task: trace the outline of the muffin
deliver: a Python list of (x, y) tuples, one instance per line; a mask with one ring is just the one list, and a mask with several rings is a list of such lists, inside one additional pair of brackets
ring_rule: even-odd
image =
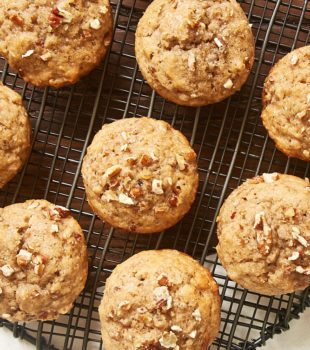
[(59, 314), (67, 313), (73, 307), (73, 303), (83, 288), (86, 281), (88, 268), (87, 257), (87, 250), (83, 233), (79, 225), (70, 214), (68, 209), (54, 205), (44, 200), (29, 200), (24, 203), (14, 204), (0, 209), (0, 317), (12, 321), (49, 320), (58, 318)]
[(26, 81), (38, 86), (53, 86), (58, 88), (68, 84), (73, 84), (99, 64), (104, 56), (111, 41), (113, 21), (109, 0), (88, 0), (84, 1), (60, 0), (55, 1), (47, 0), (38, 0), (30, 1), (22, 0), (13, 2), (4, 0), (0, 8), (0, 52), (5, 58), (13, 69)]
[(21, 96), (12, 90), (5, 86), (0, 81), (0, 189), (17, 174), (26, 161), (30, 152), (31, 144), (31, 137), (32, 133), (29, 118), (25, 109), (23, 106)]
[(175, 224), (186, 214), (195, 198), (198, 182), (196, 155), (184, 135), (179, 132), (166, 122), (144, 117), (145, 118), (126, 118), (103, 126), (101, 130), (97, 133), (88, 149), (82, 165), (82, 172), (88, 203), (100, 218), (112, 226), (128, 231), (142, 233), (159, 232)]
[(310, 192), (309, 179), (304, 180), (295, 176), (273, 173), (259, 176), (249, 179), (231, 193), (223, 205), (217, 218), (218, 226), (218, 240), (217, 251), (221, 262), (230, 278), (245, 288), (262, 294), (273, 295), (289, 293), (306, 288), (310, 283), (310, 218), (309, 214)]
[(308, 161), (310, 160), (310, 78), (309, 73), (310, 45), (295, 50), (283, 57), (271, 70), (265, 81), (262, 100), (263, 104), (262, 119), (264, 125), (267, 130), (269, 135), (275, 143), (277, 148), (289, 157), (293, 157)]
[(234, 0), (154, 0), (148, 7), (139, 22), (136, 33), (135, 50), (137, 61), (142, 74), (150, 86), (163, 97), (180, 105), (193, 106), (200, 106), (218, 102), (230, 96), (240, 89), (248, 77), (254, 61), (255, 48), (252, 32), (245, 14), (238, 3)]
[(220, 299), (218, 291), (218, 286), (209, 271), (188, 255), (179, 252), (175, 250), (152, 250), (138, 253), (116, 267), (106, 283), (104, 295), (99, 308), (103, 344), (106, 350), (116, 350), (120, 349), (135, 350), (167, 349), (184, 350), (198, 350), (207, 349), (214, 339), (219, 329), (220, 321)]

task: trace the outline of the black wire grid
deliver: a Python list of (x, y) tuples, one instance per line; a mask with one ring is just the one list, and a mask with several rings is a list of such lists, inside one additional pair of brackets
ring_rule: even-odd
[[(81, 224), (88, 244), (89, 260), (89, 276), (86, 286), (70, 313), (54, 321), (12, 324), (1, 319), (0, 325), (11, 329), (15, 337), (21, 337), (35, 344), (37, 349), (103, 349), (101, 339), (98, 306), (102, 297), (105, 281), (115, 266), (139, 251), (149, 249), (174, 248), (192, 255), (211, 270), (219, 285), (222, 298), (222, 319), (220, 333), (210, 349), (256, 349), (275, 334), (289, 328), (289, 322), (310, 305), (310, 288), (303, 292), (273, 297), (264, 296), (247, 291), (228, 279), (215, 254), (216, 236), (216, 217), (223, 201), (234, 188), (247, 178), (266, 172), (282, 172), (304, 177), (309, 176), (309, 163), (287, 157), (275, 149), (274, 143), (269, 139), (260, 119), (262, 89), (265, 77), (278, 59), (294, 49), (310, 43), (310, 2), (302, 0), (244, 0), (240, 2), (252, 25), (256, 46), (255, 63), (248, 80), (240, 92), (220, 103), (197, 109), (178, 106), (157, 96), (143, 79), (134, 57), (134, 36), (137, 23), (150, 1), (140, 0), (121, 0), (112, 2), (114, 14), (114, 33), (112, 45), (102, 64), (75, 85), (60, 89), (48, 88), (38, 88), (25, 83), (0, 56), (1, 81), (21, 94), (30, 116), (34, 132), (31, 154), (25, 167), (0, 193), (0, 206), (35, 198), (43, 198), (71, 209), (73, 215)], [(141, 235), (120, 232), (101, 222), (93, 213), (87, 203), (80, 171), (83, 157), (90, 142), (103, 123), (108, 123), (121, 118), (135, 116), (149, 116), (167, 121), (186, 135), (197, 153), (200, 177), (197, 198), (189, 214), (173, 228), (159, 234)]]

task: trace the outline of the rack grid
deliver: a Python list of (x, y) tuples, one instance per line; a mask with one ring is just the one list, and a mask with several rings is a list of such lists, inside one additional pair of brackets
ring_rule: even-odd
[[(32, 152), (24, 168), (0, 193), (0, 205), (3, 206), (33, 198), (44, 198), (54, 203), (68, 207), (83, 229), (88, 246), (89, 258), (89, 274), (86, 286), (70, 313), (54, 321), (23, 323), (11, 323), (0, 319), (0, 325), (11, 329), (15, 337), (21, 337), (36, 345), (36, 349), (103, 349), (101, 340), (98, 307), (103, 294), (105, 281), (115, 266), (141, 250), (151, 249), (172, 248), (188, 253), (210, 269), (219, 285), (222, 301), (222, 319), (220, 332), (210, 349), (256, 349), (275, 334), (289, 328), (289, 322), (310, 305), (310, 289), (293, 294), (270, 297), (247, 291), (228, 279), (215, 254), (216, 236), (216, 218), (223, 201), (231, 191), (247, 178), (266, 172), (282, 172), (304, 177), (309, 176), (309, 163), (294, 159), (289, 159), (277, 150), (264, 129), (260, 120), (262, 87), (269, 70), (278, 60), (293, 49), (310, 43), (310, 3), (306, 0), (239, 0), (251, 23), (256, 45), (255, 63), (248, 80), (240, 92), (219, 103), (201, 108), (194, 108), (178, 106), (158, 96), (143, 79), (136, 62), (134, 52), (134, 35), (139, 19), (150, 2), (145, 0), (120, 0), (111, 2), (114, 15), (113, 42), (103, 62), (87, 76), (74, 85), (60, 89), (36, 87), (23, 81), (0, 56), (0, 76), (3, 83), (21, 94), (30, 117), (33, 128)], [(94, 215), (87, 202), (80, 172), (82, 160), (93, 137), (103, 124), (122, 118), (148, 116), (169, 122), (189, 139), (198, 156), (199, 182), (197, 197), (189, 213), (174, 227), (158, 234), (140, 235), (115, 230), (101, 221)]]

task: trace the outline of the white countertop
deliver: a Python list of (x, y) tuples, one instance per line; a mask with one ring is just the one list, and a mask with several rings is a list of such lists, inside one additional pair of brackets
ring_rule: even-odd
[[(273, 339), (268, 340), (266, 346), (259, 348), (261, 350), (277, 350), (281, 349), (290, 350), (309, 350), (310, 346), (310, 334), (309, 330), (310, 320), (310, 308), (308, 308), (301, 316), (299, 320), (293, 320), (290, 324), (290, 330), (278, 335), (275, 335)], [(0, 349), (27, 350), (34, 350), (35, 346), (31, 345), (28, 343), (22, 340), (14, 338), (12, 334), (9, 330), (0, 327)]]

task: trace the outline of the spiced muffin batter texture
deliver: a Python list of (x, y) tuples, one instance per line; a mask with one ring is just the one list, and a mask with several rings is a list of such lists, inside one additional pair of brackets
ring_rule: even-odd
[(74, 301), (84, 287), (86, 281), (88, 268), (87, 251), (83, 233), (79, 225), (70, 214), (68, 209), (54, 205), (44, 200), (29, 200), (24, 203), (14, 204), (0, 209), (0, 317), (12, 321), (48, 320), (58, 318), (59, 314), (67, 313), (72, 307)]
[(23, 105), (21, 96), (17, 93), (4, 85), (0, 81), (0, 189), (15, 176), (24, 164), (30, 152), (32, 131), (28, 115)]
[(269, 134), (276, 144), (277, 148), (288, 156), (298, 158), (306, 161), (310, 161), (310, 77), (309, 73), (310, 67), (310, 45), (297, 49), (284, 56), (271, 70), (264, 84), (263, 97), (263, 111), (261, 116), (263, 123)]
[(30, 82), (38, 86), (51, 86), (58, 87), (74, 83), (100, 63), (106, 52), (111, 41), (113, 21), (109, 0), (36, 0), (32, 1), (24, 0), (14, 1), (4, 0), (0, 8), (0, 52), (8, 62), (26, 82)]
[(105, 124), (95, 136), (83, 161), (82, 172), (88, 202), (96, 214), (103, 220), (112, 226), (133, 232), (144, 233), (158, 232), (175, 224), (186, 214), (195, 198), (198, 182), (196, 155), (185, 136), (164, 121), (144, 117), (142, 118), (128, 118), (116, 121), (110, 124)]
[(99, 308), (103, 343), (106, 350), (117, 350), (121, 349), (134, 350), (168, 349), (181, 350), (206, 350), (214, 339), (219, 329), (220, 321), (220, 299), (218, 291), (218, 286), (209, 271), (188, 255), (174, 250), (141, 251), (116, 267), (111, 275), (107, 280), (103, 298)]
[(200, 106), (218, 102), (237, 92), (245, 82), (253, 65), (255, 52), (254, 41), (250, 26), (245, 14), (238, 3), (234, 0), (154, 0), (148, 7), (139, 22), (136, 33), (135, 51), (140, 70), (148, 83), (159, 94), (165, 98), (181, 105)]
[(310, 186), (309, 181), (294, 176), (275, 173), (259, 176), (249, 179), (231, 193), (222, 206), (218, 218), (218, 242), (217, 250), (220, 260), (229, 277), (247, 289), (263, 294), (270, 295), (283, 294), (306, 288), (310, 283), (310, 216), (309, 212), (310, 194)]

